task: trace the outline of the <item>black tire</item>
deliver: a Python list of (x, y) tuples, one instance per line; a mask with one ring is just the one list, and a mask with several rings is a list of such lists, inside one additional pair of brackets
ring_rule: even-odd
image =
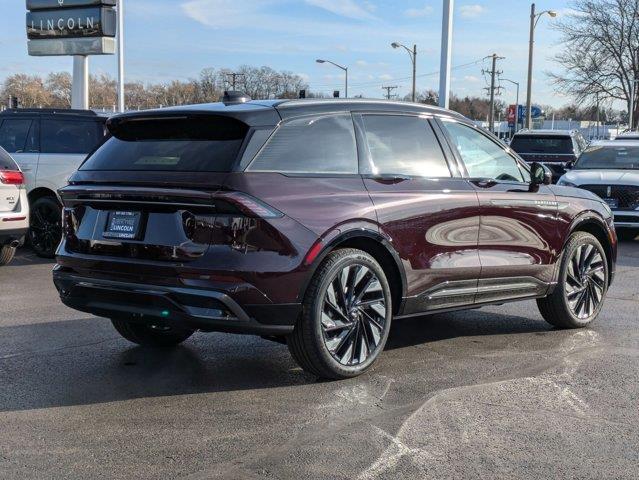
[[(605, 252), (599, 241), (591, 234), (584, 232), (576, 232), (571, 235), (562, 254), (558, 283), (550, 296), (537, 300), (538, 307), (544, 319), (549, 323), (559, 328), (582, 328), (593, 322), (600, 313), (608, 287), (608, 264)], [(585, 265), (588, 259), (581, 260), (584, 256), (588, 256), (590, 251), (594, 257), (593, 261), (597, 260), (593, 265)], [(574, 311), (580, 309), (580, 304), (583, 309), (583, 313)], [(601, 297), (597, 303), (596, 299), (600, 293)], [(598, 261), (598, 257), (596, 251), (603, 261)], [(592, 302), (588, 301), (589, 296), (593, 298)], [(571, 305), (571, 301), (575, 301), (575, 305)]]
[(4, 266), (10, 263), (14, 257), (15, 256), (16, 248), (6, 245), (1, 247), (0, 248), (0, 266)]
[(166, 348), (175, 346), (183, 342), (193, 335), (194, 330), (188, 329), (179, 329), (168, 327), (160, 323), (156, 324), (137, 323), (122, 319), (111, 319), (113, 325), (120, 335), (131, 342), (140, 345), (153, 347)]
[[(311, 281), (305, 294), (302, 311), (292, 334), (287, 337), (287, 345), (294, 359), (306, 371), (320, 378), (333, 379), (343, 379), (357, 376), (369, 369), (384, 348), (387, 340), (392, 318), (392, 298), (386, 275), (375, 259), (363, 251), (349, 248), (332, 251), (318, 268)], [(322, 313), (328, 305), (338, 305), (347, 315), (341, 313), (336, 309), (331, 311), (336, 318), (334, 322)], [(341, 289), (344, 294), (338, 295), (335, 285), (342, 285), (342, 271), (346, 272), (346, 287)], [(331, 288), (336, 303), (332, 303), (329, 288)], [(336, 344), (333, 352), (329, 348), (328, 343)], [(333, 322), (331, 327), (326, 325), (327, 320)]]
[(619, 228), (621, 229), (617, 229), (617, 235), (619, 240), (624, 241), (633, 241), (639, 234), (639, 229), (623, 228)]
[(30, 227), (28, 235), (30, 245), (37, 255), (44, 258), (54, 258), (56, 250), (62, 238), (62, 208), (59, 203), (54, 197), (47, 196), (37, 199), (30, 207)]

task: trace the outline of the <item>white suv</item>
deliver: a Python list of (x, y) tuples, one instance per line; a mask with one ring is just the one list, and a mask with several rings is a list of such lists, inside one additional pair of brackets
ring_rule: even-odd
[(86, 157), (104, 139), (106, 118), (97, 115), (91, 111), (78, 110), (30, 109), (10, 109), (0, 112), (0, 146), (10, 153), (24, 174), (31, 214), (28, 238), (32, 248), (41, 257), (52, 258), (61, 238), (61, 203), (57, 194), (59, 188), (66, 186), (68, 177), (76, 170)]
[(4, 149), (0, 148), (0, 266), (6, 265), (13, 259), (16, 249), (21, 243), (28, 229), (29, 219), (29, 208), (23, 175), (18, 166), (11, 157)]

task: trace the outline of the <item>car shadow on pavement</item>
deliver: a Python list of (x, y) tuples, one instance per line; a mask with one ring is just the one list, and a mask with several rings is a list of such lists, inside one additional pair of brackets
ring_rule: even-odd
[(9, 265), (12, 266), (41, 265), (48, 264), (54, 264), (56, 260), (38, 257), (29, 247), (20, 247), (16, 253), (16, 255)]
[[(286, 346), (251, 336), (216, 334), (197, 334), (182, 345), (172, 349), (160, 350), (135, 346), (120, 338), (105, 319), (89, 318), (85, 319), (2, 327), (0, 333), (0, 412), (101, 403), (179, 395), (301, 386), (317, 383), (316, 378), (303, 372), (292, 360)], [(470, 311), (396, 321), (392, 329), (387, 351), (461, 337), (494, 335), (496, 339), (508, 335), (550, 331), (551, 327), (541, 321), (480, 311)], [(500, 349), (488, 340), (487, 348)]]

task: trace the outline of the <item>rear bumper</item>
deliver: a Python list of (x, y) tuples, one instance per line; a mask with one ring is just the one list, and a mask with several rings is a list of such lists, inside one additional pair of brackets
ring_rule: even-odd
[(0, 229), (0, 247), (11, 243), (15, 241), (22, 241), (28, 230), (27, 226), (22, 228)]
[(261, 335), (285, 335), (291, 333), (301, 308), (301, 304), (240, 305), (224, 292), (191, 288), (172, 287), (131, 283), (83, 277), (56, 266), (53, 271), (53, 280), (63, 303), (73, 309), (108, 318), (122, 318), (143, 323), (153, 323), (159, 321), (169, 325), (199, 330)]

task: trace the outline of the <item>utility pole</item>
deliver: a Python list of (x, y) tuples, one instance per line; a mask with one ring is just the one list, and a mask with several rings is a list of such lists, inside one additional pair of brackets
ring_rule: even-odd
[(236, 79), (239, 77), (244, 77), (244, 74), (238, 73), (226, 73), (227, 76), (232, 78), (231, 82), (232, 90), (235, 91), (236, 89)]
[(499, 91), (501, 87), (496, 87), (496, 77), (503, 72), (497, 71), (497, 61), (502, 60), (506, 57), (499, 57), (496, 53), (491, 56), (486, 58), (492, 58), (492, 69), (489, 71), (484, 71), (481, 73), (489, 73), (491, 77), (491, 84), (489, 89), (490, 99), (490, 106), (488, 119), (489, 125), (489, 130), (494, 133), (495, 95), (495, 90)]
[(392, 94), (392, 91), (398, 88), (397, 86), (382, 86), (382, 90), (386, 90), (386, 99), (389, 100), (395, 96), (395, 95)]

